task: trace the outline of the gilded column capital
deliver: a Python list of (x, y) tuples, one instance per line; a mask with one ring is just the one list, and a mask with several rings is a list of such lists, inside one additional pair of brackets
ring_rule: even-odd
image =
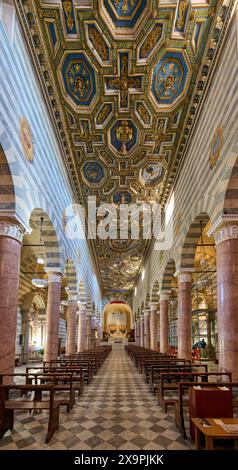
[(0, 236), (6, 237), (14, 239), (19, 242), (22, 243), (24, 234), (24, 228), (17, 224), (16, 224), (13, 222), (1, 220), (0, 223)]
[(238, 218), (237, 214), (232, 215), (232, 214), (224, 214), (218, 218), (212, 226), (208, 232), (208, 236), (212, 237), (212, 235), (215, 239), (215, 242), (217, 246), (221, 242), (233, 239), (238, 239)]

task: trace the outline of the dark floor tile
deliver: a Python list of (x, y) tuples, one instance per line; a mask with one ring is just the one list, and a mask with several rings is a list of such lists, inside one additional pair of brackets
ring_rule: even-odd
[(23, 449), (25, 447), (30, 446), (28, 445), (33, 444), (37, 442), (31, 435), (30, 437), (28, 437), (24, 439), (18, 440), (16, 443), (16, 444), (19, 449)]

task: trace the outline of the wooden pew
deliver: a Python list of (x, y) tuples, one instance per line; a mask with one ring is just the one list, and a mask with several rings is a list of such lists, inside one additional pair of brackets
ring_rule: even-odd
[[(191, 371), (191, 372), (165, 373), (161, 373), (161, 381), (159, 387), (159, 401), (160, 405), (164, 407), (165, 412), (167, 412), (167, 406), (171, 405), (175, 406), (176, 401), (178, 401), (179, 385), (180, 382), (185, 382), (189, 384), (189, 382), (197, 383), (198, 386), (202, 383), (208, 383), (209, 379), (213, 377), (222, 380), (226, 379), (231, 382), (231, 373), (203, 372), (195, 372)], [(172, 397), (166, 398), (166, 392), (172, 392), (178, 395)]]
[[(52, 372), (48, 373), (40, 372), (36, 372), (30, 373), (29, 371), (25, 373), (5, 374), (0, 374), (0, 384), (2, 385), (4, 381), (4, 377), (10, 377), (13, 379), (17, 377), (21, 377), (25, 379), (25, 385), (50, 384), (55, 386), (55, 391), (62, 392), (69, 392), (69, 398), (65, 399), (61, 398), (61, 405), (66, 405), (68, 413), (75, 403), (75, 388), (73, 387), (72, 374), (66, 372), (62, 373), (54, 373)], [(42, 393), (40, 389), (35, 392), (34, 401), (42, 401)], [(28, 393), (27, 389), (25, 393)]]
[[(0, 385), (0, 440), (6, 432), (14, 428), (14, 410), (27, 410), (25, 411), (33, 410), (49, 410), (48, 431), (46, 437), (45, 442), (48, 443), (58, 428), (59, 426), (59, 408), (61, 404), (61, 400), (55, 398), (56, 389), (54, 385), (21, 385), (12, 384), (8, 385)], [(34, 400), (30, 401), (26, 399), (18, 400), (12, 399), (9, 393), (13, 391), (19, 391), (20, 393), (33, 392), (49, 392), (50, 394), (49, 399), (38, 401)]]
[(165, 366), (163, 364), (162, 366), (158, 365), (154, 366), (152, 365), (149, 379), (150, 387), (151, 390), (154, 394), (155, 395), (159, 389), (159, 387), (161, 379), (161, 373), (165, 372), (169, 373), (173, 373), (185, 372), (189, 373), (194, 372), (201, 368), (206, 372), (207, 372), (207, 365), (205, 364), (182, 364), (176, 363), (178, 364), (173, 364), (171, 365), (169, 364)]

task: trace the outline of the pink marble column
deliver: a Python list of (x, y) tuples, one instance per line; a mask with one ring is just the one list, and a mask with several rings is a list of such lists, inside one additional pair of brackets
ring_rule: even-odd
[(183, 359), (190, 360), (191, 358), (192, 344), (192, 306), (191, 302), (192, 282), (192, 276), (191, 272), (180, 272), (178, 275), (178, 357)]
[(22, 349), (22, 353), (26, 355), (27, 354), (29, 353), (29, 346), (30, 326), (30, 322), (31, 318), (30, 309), (28, 308), (25, 310), (21, 309), (22, 317), (22, 330), (23, 338)]
[(140, 346), (140, 324), (138, 316), (135, 320), (135, 342), (136, 346)]
[[(15, 364), (15, 345), (17, 318), (20, 262), (21, 250), (23, 235), (23, 231), (19, 226), (7, 221), (0, 221), (0, 373), (13, 373)], [(3, 383), (7, 383), (11, 380), (7, 379)]]
[(68, 294), (69, 302), (67, 314), (67, 334), (66, 351), (66, 355), (70, 355), (75, 353), (76, 339), (76, 323), (77, 301), (77, 293), (69, 292)]
[(215, 233), (216, 249), (217, 273), (217, 308), (218, 330), (218, 336), (219, 370), (222, 372), (231, 372), (233, 382), (238, 381), (238, 225), (231, 223), (224, 225)]
[(157, 339), (157, 318), (158, 304), (155, 302), (151, 302), (150, 305), (150, 349), (153, 350), (157, 351), (158, 350)]
[(87, 309), (86, 312), (86, 350), (90, 350), (92, 346), (92, 336), (91, 323), (92, 311), (91, 309)]
[(139, 344), (139, 324), (137, 319), (135, 316), (134, 323), (134, 329), (135, 341), (135, 345), (138, 346)]
[(81, 302), (79, 310), (78, 325), (78, 349), (77, 347), (78, 352), (81, 352), (85, 350), (86, 348), (86, 304)]
[(151, 310), (147, 309), (145, 310), (144, 311), (144, 347), (148, 349), (150, 349), (150, 311)]
[(96, 318), (94, 314), (92, 317), (91, 315), (91, 347), (92, 349), (96, 348)]
[(54, 360), (58, 358), (59, 334), (59, 318), (61, 295), (61, 287), (62, 273), (47, 269), (48, 277), (48, 296), (47, 300), (46, 323), (46, 343), (45, 348), (44, 361)]
[(102, 323), (100, 317), (98, 317), (98, 321), (97, 326), (98, 324), (97, 328), (98, 332), (99, 346), (100, 344), (100, 342), (103, 338), (103, 328)]
[(168, 310), (169, 306), (169, 297), (170, 293), (161, 291), (160, 294), (160, 352), (166, 354), (168, 353), (168, 346), (169, 326)]
[(140, 319), (140, 346), (143, 347), (144, 347), (144, 321), (143, 314), (141, 314)]

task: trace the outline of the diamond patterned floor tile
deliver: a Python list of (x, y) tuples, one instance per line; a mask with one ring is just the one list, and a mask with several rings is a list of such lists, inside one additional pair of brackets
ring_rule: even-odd
[(183, 439), (174, 424), (174, 411), (172, 406), (166, 414), (158, 404), (158, 400), (151, 392), (149, 386), (143, 379), (126, 353), (122, 344), (115, 344), (111, 353), (96, 376), (89, 385), (86, 385), (82, 397), (76, 396), (76, 404), (68, 415), (63, 407), (60, 411), (60, 425), (58, 430), (54, 435), (49, 444), (45, 444), (48, 422), (48, 416), (46, 412), (32, 416), (19, 412), (15, 413), (14, 431), (5, 435), (0, 441), (0, 450), (31, 450), (35, 449), (60, 450), (113, 450), (117, 449), (124, 450), (152, 450), (175, 449), (188, 450), (194, 447), (191, 441)]

